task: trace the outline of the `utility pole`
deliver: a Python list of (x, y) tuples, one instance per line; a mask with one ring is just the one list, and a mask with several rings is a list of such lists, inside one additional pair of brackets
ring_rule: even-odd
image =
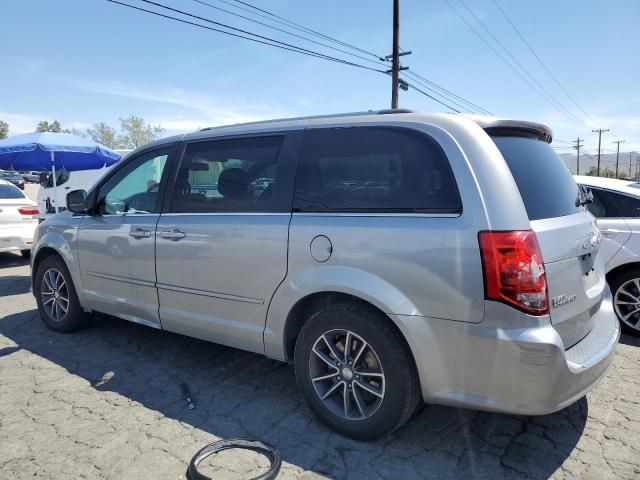
[(577, 162), (576, 175), (580, 175), (579, 168), (580, 152), (580, 148), (582, 148), (583, 144), (583, 140), (582, 140), (578, 137), (576, 141), (573, 141), (576, 145), (572, 147), (577, 150)]
[(634, 152), (629, 152), (629, 178), (631, 178), (632, 158), (632, 153)]
[(591, 131), (594, 133), (598, 132), (599, 136), (598, 146), (597, 167), (597, 176), (600, 176), (600, 170), (601, 150), (601, 136), (603, 132), (607, 132), (610, 130), (608, 129), (599, 129)]
[[(404, 52), (400, 52), (399, 39), (399, 25), (400, 21), (399, 16), (399, 0), (393, 0), (393, 35), (392, 54), (385, 57), (385, 61), (391, 59), (392, 63), (392, 69), (386, 73), (391, 73), (392, 79), (391, 109), (398, 109), (398, 89), (400, 85), (400, 81), (399, 74), (401, 70), (407, 70), (409, 67), (400, 67), (400, 56), (408, 55), (412, 53), (411, 51)], [(406, 82), (404, 85), (406, 91)]]
[(616, 165), (615, 176), (616, 180), (618, 177), (618, 171), (619, 159), (620, 143), (624, 143), (626, 141), (624, 140), (617, 140), (619, 141), (614, 141), (611, 143), (616, 143), (617, 145)]

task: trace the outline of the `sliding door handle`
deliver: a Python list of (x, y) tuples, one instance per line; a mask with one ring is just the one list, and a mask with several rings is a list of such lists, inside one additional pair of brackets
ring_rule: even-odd
[(160, 233), (161, 238), (173, 240), (179, 240), (185, 237), (186, 233), (178, 229), (173, 229), (170, 231), (164, 231)]
[(149, 238), (151, 235), (151, 231), (140, 228), (136, 228), (136, 229), (131, 230), (129, 234), (131, 237), (138, 238)]

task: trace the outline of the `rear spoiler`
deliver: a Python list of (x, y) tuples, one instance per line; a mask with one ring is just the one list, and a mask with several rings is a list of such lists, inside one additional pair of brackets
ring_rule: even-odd
[(506, 119), (498, 119), (494, 117), (469, 115), (467, 116), (484, 129), (489, 135), (500, 136), (519, 136), (532, 137), (550, 143), (552, 142), (553, 134), (552, 130), (544, 124), (534, 122)]

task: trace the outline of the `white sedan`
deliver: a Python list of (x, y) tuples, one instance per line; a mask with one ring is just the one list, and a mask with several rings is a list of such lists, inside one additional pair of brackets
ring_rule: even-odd
[(614, 309), (624, 329), (631, 334), (640, 335), (640, 183), (615, 179), (585, 176), (574, 176), (576, 182), (590, 189), (593, 194), (593, 202), (587, 205), (588, 210), (596, 217), (598, 226), (603, 236), (603, 242), (600, 251), (606, 266), (607, 279), (614, 298)]
[(33, 240), (35, 230), (38, 224), (37, 216), (39, 212), (36, 202), (31, 200), (18, 188), (9, 182), (0, 179), (0, 252), (9, 251), (20, 251), (22, 255), (26, 258), (30, 256)]

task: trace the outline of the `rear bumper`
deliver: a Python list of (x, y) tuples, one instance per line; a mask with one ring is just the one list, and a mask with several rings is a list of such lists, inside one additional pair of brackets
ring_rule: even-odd
[(540, 415), (557, 411), (575, 402), (592, 389), (605, 374), (611, 362), (620, 333), (620, 328), (611, 303), (611, 295), (607, 288), (607, 294), (595, 316), (595, 326), (585, 338), (566, 351), (562, 340), (551, 324), (541, 324), (528, 328), (496, 328), (482, 323), (472, 325), (440, 320), (421, 320), (428, 325), (419, 329), (414, 318), (410, 335), (416, 334), (410, 343), (415, 356), (421, 380), (423, 397), (428, 402), (515, 414)]
[(35, 222), (31, 222), (15, 227), (11, 226), (0, 228), (0, 252), (20, 250), (28, 250), (32, 248), (35, 229), (38, 224)]

